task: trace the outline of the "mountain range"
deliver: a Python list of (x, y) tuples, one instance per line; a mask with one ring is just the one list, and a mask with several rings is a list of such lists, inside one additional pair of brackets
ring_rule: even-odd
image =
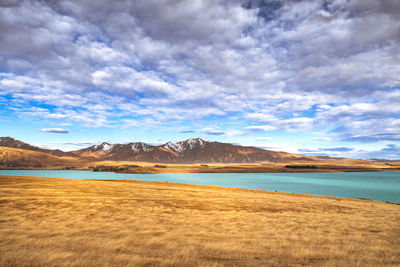
[(10, 137), (0, 137), (0, 147), (5, 147), (49, 154), (61, 158), (77, 158), (88, 161), (112, 160), (113, 161), (135, 161), (161, 163), (246, 163), (269, 162), (274, 163), (298, 161), (302, 160), (311, 161), (315, 160), (315, 157), (310, 157), (283, 152), (279, 152), (252, 147), (235, 145), (227, 143), (213, 142), (207, 141), (200, 138), (193, 138), (182, 141), (173, 142), (171, 141), (161, 145), (150, 145), (145, 143), (139, 142), (124, 144), (112, 144), (105, 142), (82, 149), (73, 151), (66, 152), (59, 150), (55, 150), (40, 148), (23, 142)]
[[(268, 150), (247, 146), (242, 146), (219, 142), (207, 141), (200, 138), (193, 138), (182, 141), (172, 141), (159, 145), (151, 145), (141, 142), (122, 144), (113, 144), (105, 142), (77, 150), (67, 152), (59, 150), (47, 149), (34, 146), (10, 137), (0, 137), (0, 169), (53, 169), (106, 170), (122, 170), (137, 173), (184, 172), (268, 172), (331, 171), (363, 171), (400, 170), (400, 164), (391, 162), (378, 162), (363, 160), (338, 158), (307, 156)], [(167, 166), (162, 164), (172, 165), (165, 170)]]

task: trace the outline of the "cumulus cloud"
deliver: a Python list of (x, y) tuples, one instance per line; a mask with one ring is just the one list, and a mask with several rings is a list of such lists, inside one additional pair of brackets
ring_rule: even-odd
[[(210, 124), (209, 118), (230, 122), (231, 116), (248, 124), (242, 128), (247, 132), (276, 130), (291, 131), (326, 130), (331, 138), (347, 141), (400, 141), (400, 89), (400, 49), (398, 45), (400, 33), (400, 4), (397, 0), (267, 1), (256, 0), (220, 1), (204, 0), (192, 2), (166, 0), (156, 1), (34, 1), (23, 0), (0, 2), (0, 97), (7, 98), (7, 109), (23, 118), (40, 118), (59, 123), (74, 123), (89, 127), (114, 127), (122, 123), (126, 126), (172, 124), (184, 121), (200, 121), (200, 129)], [(199, 131), (211, 135), (241, 135), (241, 130), (224, 130), (219, 129), (204, 129)]]
[(38, 130), (41, 132), (56, 133), (69, 133), (69, 130), (60, 128), (45, 128)]

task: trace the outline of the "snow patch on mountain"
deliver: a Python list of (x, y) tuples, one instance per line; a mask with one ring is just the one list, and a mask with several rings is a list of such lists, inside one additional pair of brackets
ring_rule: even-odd
[(101, 154), (107, 153), (108, 152), (113, 149), (114, 145), (107, 143), (104, 142), (104, 143), (97, 145), (94, 146), (94, 151), (96, 151)]
[(186, 139), (187, 145), (188, 143), (190, 149), (192, 149), (197, 145), (199, 145), (201, 149), (205, 146), (205, 141), (200, 138), (191, 138), (187, 140)]
[(181, 153), (185, 150), (184, 149), (182, 142), (179, 142), (171, 141), (169, 142), (163, 146), (165, 148), (171, 151)]
[(192, 138), (184, 141), (171, 141), (167, 143), (163, 146), (164, 148), (169, 150), (173, 152), (182, 153), (187, 150), (192, 150), (197, 146), (199, 146), (201, 150), (205, 145), (205, 141), (199, 138)]
[(150, 146), (144, 143), (138, 142), (134, 143), (132, 143), (131, 148), (133, 152), (138, 153), (143, 152), (141, 151), (145, 152), (148, 152), (153, 150), (154, 149)]
[(131, 150), (136, 153), (140, 151), (140, 149), (138, 147), (137, 143), (133, 143), (131, 146)]

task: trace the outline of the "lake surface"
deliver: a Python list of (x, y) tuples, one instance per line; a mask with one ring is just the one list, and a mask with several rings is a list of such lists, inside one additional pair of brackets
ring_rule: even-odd
[(217, 186), (262, 190), (319, 195), (344, 197), (355, 198), (362, 198), (400, 203), (400, 172), (358, 172), (336, 173), (189, 173), (167, 174), (130, 174), (106, 172), (75, 171), (65, 170), (0, 170), (0, 175), (13, 175), (79, 179), (136, 180), (182, 183)]

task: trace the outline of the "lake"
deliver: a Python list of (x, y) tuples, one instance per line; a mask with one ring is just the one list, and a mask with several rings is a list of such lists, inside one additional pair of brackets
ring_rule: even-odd
[(358, 172), (336, 173), (194, 173), (162, 174), (132, 174), (105, 172), (75, 171), (69, 170), (0, 170), (0, 175), (12, 175), (45, 177), (79, 179), (133, 180), (152, 181), (182, 183), (205, 185), (229, 187), (262, 190), (319, 195), (345, 197), (352, 198), (361, 198), (398, 203), (400, 203), (400, 172)]

